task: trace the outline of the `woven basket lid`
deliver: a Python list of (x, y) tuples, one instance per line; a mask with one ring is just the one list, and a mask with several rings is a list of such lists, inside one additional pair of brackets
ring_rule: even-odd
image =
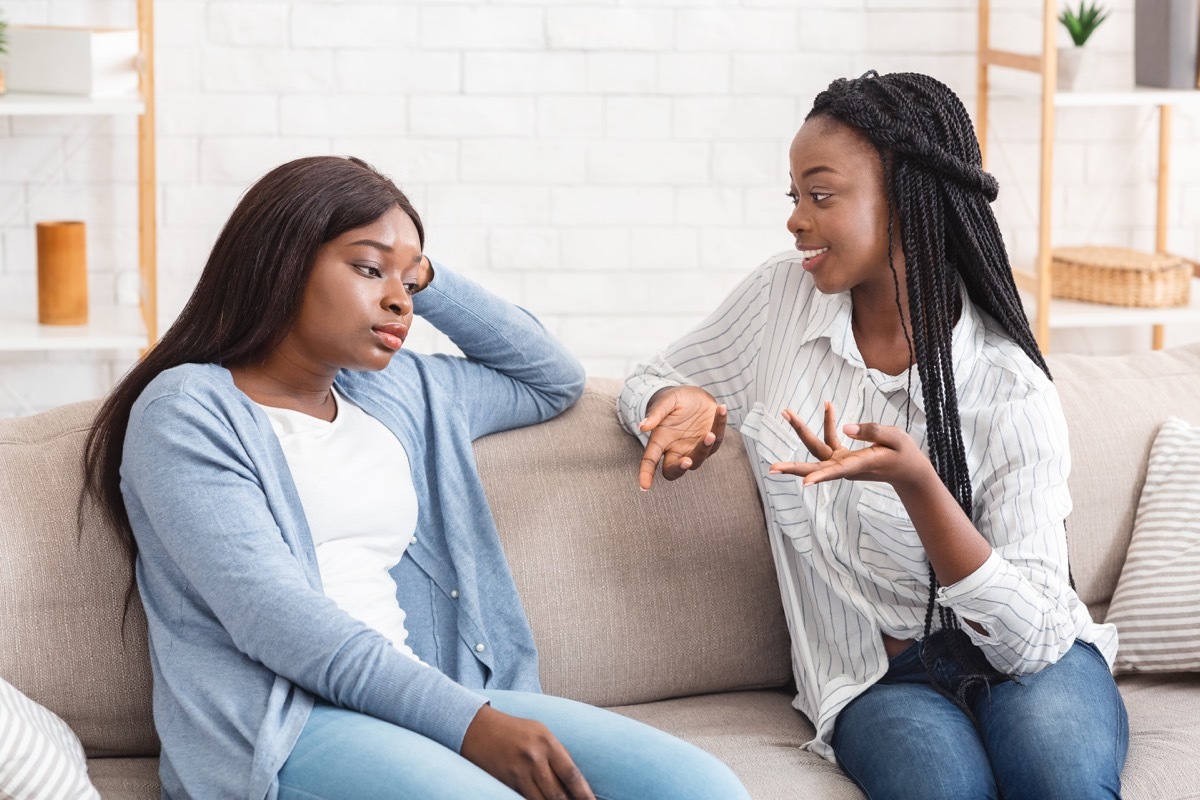
[(1107, 246), (1056, 247), (1052, 252), (1052, 260), (1087, 266), (1113, 268), (1147, 270), (1163, 270), (1177, 267), (1183, 263), (1183, 258), (1174, 255), (1158, 253), (1148, 253), (1120, 247)]

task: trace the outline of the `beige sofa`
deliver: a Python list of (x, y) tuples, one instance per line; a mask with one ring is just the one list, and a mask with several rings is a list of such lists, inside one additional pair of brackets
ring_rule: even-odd
[[(615, 381), (593, 381), (581, 403), (556, 421), (491, 437), (477, 443), (478, 461), (539, 646), (545, 690), (604, 705), (685, 737), (727, 761), (757, 798), (860, 798), (858, 791), (833, 765), (799, 749), (813, 729), (790, 705), (790, 667), (786, 632), (755, 485), (736, 433), (701, 472), (642, 494), (634, 481), (639, 448), (614, 422)], [(82, 444), (96, 405), (88, 402), (21, 419), (0, 420), (0, 676), (65, 718), (85, 744), (93, 780), (105, 798), (156, 798), (158, 791), (144, 620), (136, 603), (122, 634), (122, 609), (128, 569), (109, 532), (92, 520), (79, 539), (74, 525)], [(1077, 509), (1068, 523), (1074, 572), (1082, 598), (1102, 619), (1122, 565), (1153, 435), (1168, 414), (1200, 425), (1200, 346), (1129, 357), (1057, 357), (1051, 362), (1070, 424), (1075, 467), (1071, 483)], [(1133, 734), (1123, 783), (1129, 800), (1200, 798), (1200, 675), (1121, 676)]]

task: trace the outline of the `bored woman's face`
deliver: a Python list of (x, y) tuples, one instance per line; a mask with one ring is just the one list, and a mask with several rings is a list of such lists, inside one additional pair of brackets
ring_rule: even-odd
[(398, 207), (394, 207), (372, 223), (346, 232), (319, 247), (297, 317), (281, 346), (291, 357), (306, 360), (313, 371), (335, 371), (342, 369), (373, 371), (383, 369), (403, 344), (412, 321), (412, 296), (421, 286), (423, 262), (420, 239), (414, 222)]

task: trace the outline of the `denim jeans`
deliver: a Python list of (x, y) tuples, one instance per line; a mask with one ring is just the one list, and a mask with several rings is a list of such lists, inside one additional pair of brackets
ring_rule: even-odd
[(972, 705), (975, 722), (930, 685), (916, 643), (894, 657), (884, 678), (846, 706), (838, 717), (832, 742), (840, 767), (873, 800), (900, 798), (963, 800), (986, 798), (1010, 800), (1066, 800), (1120, 797), (1120, 776), (1128, 748), (1128, 721), (1125, 707), (1103, 656), (1093, 645), (1078, 640), (1058, 663), (1016, 682), (998, 683), (977, 693)]
[[(416, 733), (369, 716), (318, 703), (279, 775), (279, 800), (363, 800), (409, 800), (517, 800), (521, 796), (450, 749)], [(557, 697), (524, 692), (483, 690), (494, 708), (508, 714), (540, 721), (562, 742), (600, 800), (750, 800), (745, 788), (724, 764), (704, 751), (662, 731), (602, 709)]]

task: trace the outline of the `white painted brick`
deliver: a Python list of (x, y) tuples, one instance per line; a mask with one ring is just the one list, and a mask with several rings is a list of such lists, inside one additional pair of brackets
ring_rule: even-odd
[(772, 97), (729, 97), (725, 98), (678, 98), (672, 100), (674, 133), (677, 138), (688, 140), (747, 140), (764, 139), (773, 141), (792, 136), (799, 127), (801, 120), (794, 104)]
[(551, 190), (551, 222), (557, 225), (583, 225), (604, 226), (609, 225), (656, 226), (674, 223), (675, 191), (669, 188), (647, 187), (584, 187), (556, 187)]
[(587, 167), (587, 150), (582, 142), (569, 140), (543, 142), (536, 140), (506, 140), (490, 139), (485, 141), (469, 140), (462, 143), (461, 178), (468, 182), (518, 184), (576, 184), (584, 179)]
[[(156, 14), (155, 25), (156, 64), (166, 50), (179, 46), (194, 47), (200, 44), (197, 33), (205, 30), (206, 10), (209, 3), (202, 0), (175, 0), (171, 3), (170, 10), (165, 12), (161, 7), (157, 9), (160, 13)], [(15, 20), (9, 16), (10, 22)]]
[(861, 9), (817, 9), (802, 7), (797, 10), (797, 37), (799, 50), (805, 54), (825, 53), (848, 54), (861, 51), (865, 43), (866, 33), (866, 13)]
[(699, 265), (699, 231), (692, 227), (653, 228), (631, 230), (630, 237), (631, 252), (628, 262), (633, 269), (654, 271), (673, 270), (684, 272), (696, 270)]
[[(581, 358), (614, 361), (617, 354), (628, 354), (637, 359), (647, 359), (688, 332), (689, 327), (685, 327), (678, 315), (646, 317), (632, 314), (594, 315), (582, 310), (577, 313), (569, 314), (564, 321), (562, 335), (574, 354)], [(624, 378), (627, 372), (621, 371), (602, 373), (608, 377)]]
[(491, 50), (540, 49), (545, 45), (545, 13), (542, 8), (532, 7), (494, 8), (448, 7), (421, 7), (419, 23), (420, 28), (419, 43), (422, 48), (438, 49)]
[(618, 140), (659, 140), (672, 138), (672, 111), (670, 99), (665, 97), (650, 96), (652, 97), (610, 97), (605, 100), (604, 133), (606, 138)]
[(540, 187), (506, 186), (458, 183), (453, 185), (436, 185), (428, 187), (426, 195), (429, 217), (446, 223), (454, 219), (475, 226), (512, 225), (545, 226), (549, 221), (549, 198), (547, 189)]
[(418, 16), (416, 7), (394, 3), (293, 3), (291, 5), (291, 41), (297, 47), (348, 48), (380, 47), (393, 48), (414, 46), (417, 42)]
[(601, 98), (572, 96), (567, 97), (541, 96), (536, 99), (536, 133), (539, 138), (578, 137), (593, 137), (603, 128), (605, 116), (604, 111), (604, 102)]
[(743, 225), (754, 228), (769, 228), (777, 224), (781, 230), (786, 230), (786, 221), (792, 210), (790, 199), (786, 196), (787, 180), (785, 176), (777, 184), (749, 188), (744, 191), (744, 208)]
[(717, 95), (729, 93), (732, 69), (729, 55), (722, 53), (673, 53), (659, 56), (658, 73), (659, 71), (658, 91), (665, 94), (682, 95)]
[(587, 87), (587, 57), (581, 53), (467, 53), (464, 57), (464, 90), (469, 93), (530, 94), (584, 92)]
[(222, 45), (241, 45), (274, 46), (286, 45), (289, 40), (289, 4), (284, 2), (209, 2), (207, 8), (207, 25), (208, 41)]
[(331, 90), (333, 86), (333, 61), (332, 52), (258, 47), (212, 47), (205, 50), (203, 86), (207, 92), (254, 92), (311, 93)]
[[(1153, 142), (1147, 142), (1143, 136), (1141, 142), (1125, 143), (1098, 142), (1085, 145), (1086, 170), (1083, 179), (1088, 185), (1109, 187), (1114, 184), (1124, 185), (1131, 181), (1153, 185), (1158, 173), (1157, 136)], [(1054, 160), (1055, 180), (1070, 180), (1059, 169), (1057, 154)], [(1069, 152), (1078, 153), (1078, 148), (1072, 148)], [(1108, 192), (1108, 187), (1097, 191)]]
[(1056, 115), (1056, 146), (1069, 142), (1115, 142), (1132, 141), (1152, 130), (1155, 123), (1156, 110), (1148, 108), (1061, 108)]
[(356, 130), (373, 135), (402, 134), (406, 132), (407, 118), (404, 97), (388, 97), (387, 102), (369, 101), (360, 96), (346, 95), (293, 95), (283, 95), (280, 110), (280, 132), (286, 136), (330, 136), (344, 132), (351, 122)]
[(334, 53), (335, 84), (339, 89), (349, 92), (376, 92), (428, 94), (457, 93), (462, 89), (462, 57), (459, 53), (427, 52), (409, 49), (384, 49), (339, 50)]
[(710, 180), (710, 146), (703, 143), (637, 142), (596, 142), (587, 151), (588, 175), (591, 182), (598, 184), (612, 184), (666, 186), (683, 186), (704, 184)]
[(870, 53), (910, 53), (916, 50), (927, 52), (971, 53), (975, 51), (978, 40), (977, 16), (974, 12), (945, 10), (917, 11), (875, 12), (866, 16), (866, 33), (865, 52)]
[(734, 55), (732, 63), (732, 90), (735, 95), (770, 95), (782, 98), (801, 97), (810, 100), (834, 78), (851, 74), (852, 57), (844, 52), (838, 53), (808, 54), (776, 53), (761, 54), (753, 53)]
[(490, 233), (490, 250), (493, 267), (498, 270), (509, 270), (525, 272), (537, 270), (555, 270), (559, 265), (560, 231), (554, 228), (505, 227), (493, 229)]
[(34, 182), (39, 183), (49, 180), (62, 168), (67, 152), (63, 139), (55, 136), (15, 136), (4, 139), (4, 162), (5, 180), (19, 183)]
[(233, 184), (237, 186), (248, 186), (270, 170), (290, 160), (304, 156), (321, 155), (328, 152), (328, 143), (326, 139), (308, 137), (286, 138), (239, 138), (205, 138), (200, 145), (200, 178), (206, 184)]
[(156, 55), (155, 66), (155, 84), (156, 94), (160, 97), (169, 93), (185, 92), (190, 94), (202, 91), (203, 67), (203, 50), (198, 47), (177, 46), (168, 48), (161, 48)]
[(158, 136), (217, 135), (266, 135), (279, 133), (279, 99), (273, 95), (243, 95), (206, 93), (161, 96), (157, 102), (156, 128)]
[[(71, 158), (65, 163), (65, 177), (70, 181), (97, 183), (105, 183), (110, 181), (131, 183), (136, 180), (137, 170), (137, 157), (136, 142), (130, 138), (90, 137), (83, 145), (73, 151)], [(52, 162), (53, 166), (61, 169), (64, 165), (62, 162)]]
[(786, 186), (788, 173), (788, 141), (772, 142), (720, 142), (713, 145), (713, 176), (719, 185), (757, 185)]
[(591, 52), (586, 54), (587, 64), (587, 88), (589, 92), (619, 94), (641, 94), (654, 92), (657, 84), (657, 57), (649, 53)]
[(794, 246), (784, 227), (781, 225), (762, 229), (728, 228), (709, 226), (701, 230), (700, 265), (702, 269), (718, 271), (738, 271), (746, 273), (780, 251), (787, 250)]
[(622, 270), (631, 266), (631, 233), (627, 228), (613, 227), (561, 227), (559, 265), (562, 270), (601, 272), (607, 270)]
[(570, 8), (550, 7), (547, 12), (546, 25), (549, 47), (555, 49), (642, 51), (658, 51), (671, 49), (673, 28), (671, 11), (664, 9), (632, 8), (592, 8), (578, 7)]
[(534, 102), (532, 98), (521, 97), (413, 96), (411, 100), (411, 133), (423, 136), (454, 136), (466, 138), (497, 136), (504, 137), (531, 135), (534, 129)]
[(333, 139), (332, 152), (339, 154), (356, 156), (366, 161), (394, 180), (404, 190), (408, 184), (436, 182), (444, 183), (457, 180), (459, 176), (459, 142), (446, 139), (416, 139), (408, 137), (337, 136)]
[(553, 314), (569, 314), (616, 315), (633, 314), (652, 315), (661, 311), (664, 297), (673, 298), (672, 310), (678, 313), (706, 313), (712, 310), (728, 292), (732, 285), (720, 280), (688, 282), (685, 291), (681, 291), (680, 276), (677, 272), (630, 272), (627, 280), (610, 272), (544, 273), (526, 283), (525, 294), (528, 307), (536, 313)]
[(168, 186), (162, 190), (162, 208), (161, 219), (164, 225), (194, 225), (203, 224), (220, 227), (228, 219), (248, 185), (201, 185), (197, 186)]
[(677, 201), (678, 205), (677, 220), (678, 224), (706, 227), (713, 225), (737, 225), (743, 221), (743, 199), (741, 190), (735, 187), (711, 186), (690, 188), (679, 192)]
[(426, 231), (426, 253), (453, 269), (479, 280), (482, 272), (488, 270), (491, 264), (488, 232), (477, 226), (465, 227), (454, 224), (471, 220), (469, 216), (453, 212), (444, 213), (440, 206), (419, 209)]
[(797, 12), (790, 10), (749, 10), (733, 8), (679, 10), (676, 17), (676, 50), (693, 51), (740, 52), (794, 51), (797, 45)]

